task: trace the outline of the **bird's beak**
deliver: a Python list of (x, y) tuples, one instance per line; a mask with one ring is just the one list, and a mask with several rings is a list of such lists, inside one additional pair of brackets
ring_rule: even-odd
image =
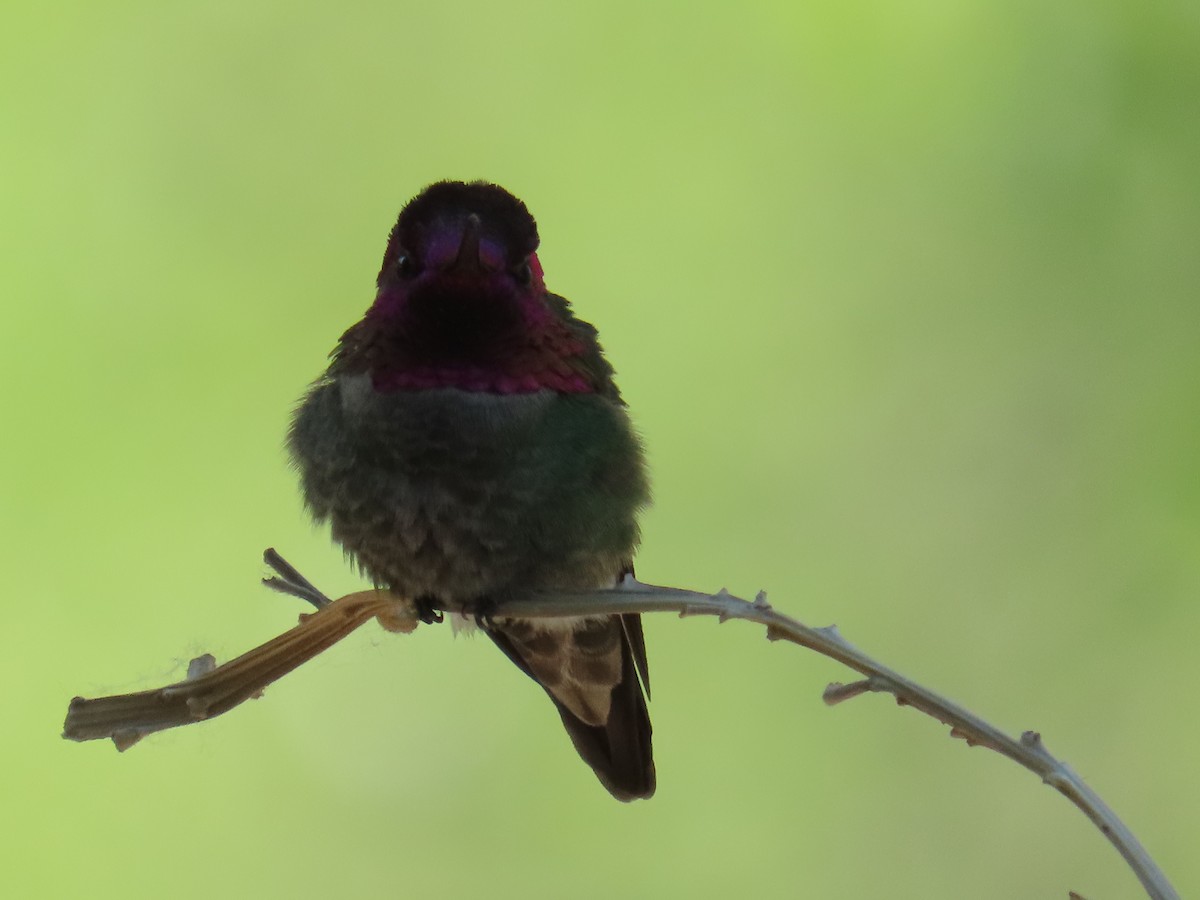
[(480, 231), (481, 221), (479, 215), (471, 214), (467, 218), (460, 244), (456, 257), (448, 269), (451, 273), (466, 275), (480, 274), (485, 270), (480, 257)]

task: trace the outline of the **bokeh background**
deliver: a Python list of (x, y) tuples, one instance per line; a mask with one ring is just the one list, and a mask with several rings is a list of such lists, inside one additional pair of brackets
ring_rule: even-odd
[(819, 691), (848, 672), (742, 625), (661, 617), (648, 620), (660, 789), (651, 803), (615, 804), (575, 757), (546, 699), (489, 645), (431, 628), (402, 639), (368, 626), (228, 717), (150, 738), (126, 754), (58, 738), (68, 698), (150, 688), (182, 677), (188, 658), (208, 650), (225, 660), (291, 626), (300, 604), (258, 588), (260, 550), (273, 544), (332, 595), (361, 586), (326, 536), (306, 522), (281, 445), (290, 410), (340, 333), (366, 309), (385, 237), (401, 204), (428, 182), (446, 177), (495, 179), (525, 199), (540, 221), (548, 282), (599, 327), (650, 452), (657, 487), (638, 570), (647, 581), (748, 594), (766, 587), (775, 605), (814, 625), (835, 622), (854, 643), (1013, 732), (1035, 727), (1125, 818), (1185, 895), (1200, 890), (1195, 648), (1200, 628), (1200, 301), (1200, 6), (1139, 0), (696, 3), (160, 3), (10, 5), (0, 46), (2, 172), (0, 546), (4, 562), (0, 869), (14, 896), (65, 897), (962, 897), (1138, 897), (1141, 891), (1112, 848), (1075, 809), (1028, 773), (875, 696), (827, 710)]

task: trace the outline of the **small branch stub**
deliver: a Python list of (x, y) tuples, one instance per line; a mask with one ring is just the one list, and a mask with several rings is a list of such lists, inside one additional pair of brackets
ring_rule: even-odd
[(833, 706), (862, 695), (873, 690), (870, 680), (865, 679), (846, 684), (836, 682), (830, 683), (823, 692), (822, 698), (826, 705)]

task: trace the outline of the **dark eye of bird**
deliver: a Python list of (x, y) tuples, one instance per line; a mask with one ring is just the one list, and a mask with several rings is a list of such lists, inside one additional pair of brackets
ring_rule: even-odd
[(530, 285), (532, 281), (532, 270), (528, 260), (517, 266), (513, 271), (513, 275), (516, 281), (521, 285), (526, 287)]
[(396, 270), (401, 276), (412, 276), (415, 272), (415, 266), (410, 256), (406, 254), (401, 254), (397, 259), (395, 264)]

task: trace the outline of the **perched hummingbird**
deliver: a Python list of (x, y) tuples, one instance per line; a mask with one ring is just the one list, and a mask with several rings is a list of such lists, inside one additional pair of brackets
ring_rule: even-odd
[(549, 694), (578, 753), (613, 795), (623, 801), (652, 796), (656, 784), (647, 707), (648, 671), (640, 616), (633, 614), (537, 620), (489, 617), (493, 604), (514, 590), (609, 588), (630, 569), (639, 537), (636, 515), (650, 498), (642, 450), (592, 326), (576, 318), (567, 300), (545, 289), (536, 223), (522, 202), (494, 183), (445, 181), (431, 185), (405, 206), (389, 236), (372, 306), (340, 339), (326, 374), (313, 385), (295, 414), (289, 434), (289, 449), (301, 475), (306, 505), (317, 520), (331, 522), (333, 536), (377, 585), (415, 600), (428, 622), (446, 609), (474, 617), (499, 648)]

